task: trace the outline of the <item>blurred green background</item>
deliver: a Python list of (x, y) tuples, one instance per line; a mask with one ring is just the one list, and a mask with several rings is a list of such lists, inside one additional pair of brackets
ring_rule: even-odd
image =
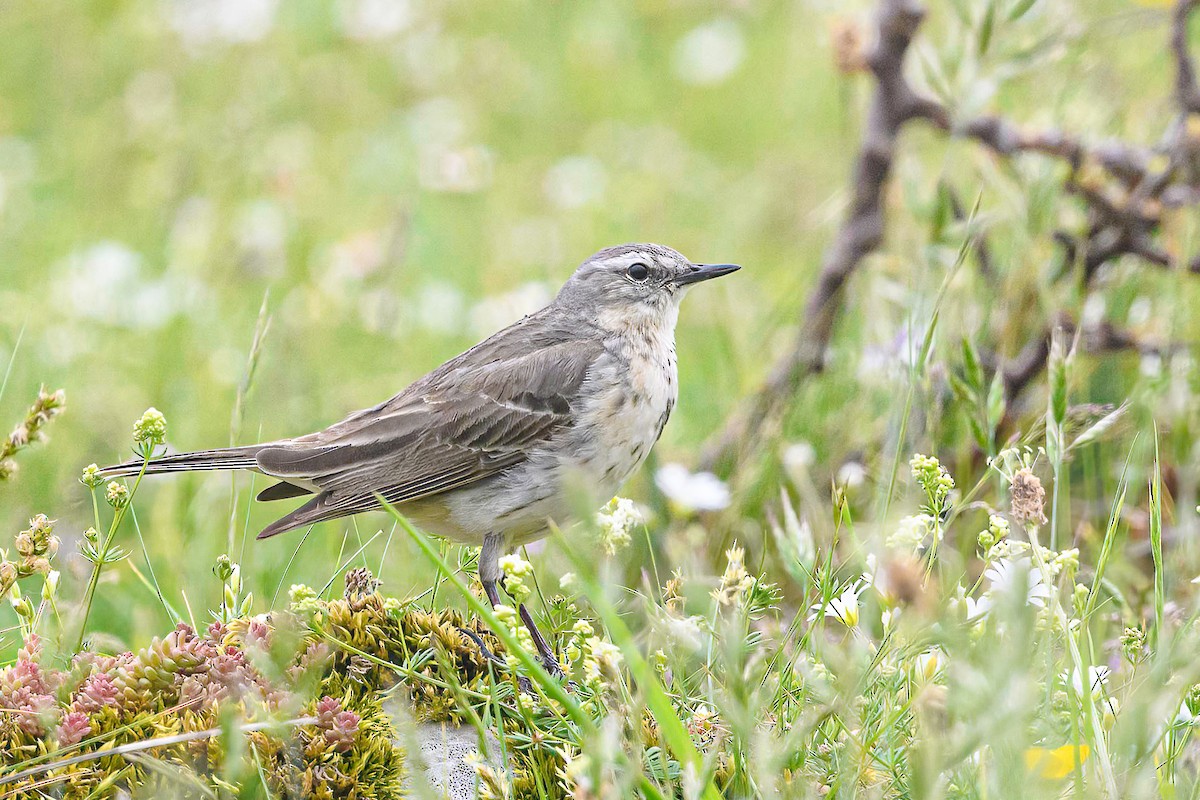
[[(174, 451), (304, 434), (387, 397), (444, 360), (545, 302), (581, 260), (600, 247), (628, 241), (661, 241), (700, 261), (738, 261), (745, 270), (688, 297), (678, 331), (682, 397), (655, 458), (686, 463), (788, 346), (826, 245), (841, 217), (870, 80), (837, 70), (834, 32), (868, 29), (869, 2), (498, 2), (201, 0), (0, 4), (0, 366), (12, 363), (0, 417), (15, 424), (41, 384), (67, 390), (68, 411), (50, 427), (50, 442), (22, 454), (18, 479), (0, 486), (0, 539), (38, 511), (59, 519), (65, 584), (82, 584), (74, 541), (92, 517), (79, 469), (128, 456), (132, 422), (151, 404), (167, 414)], [(1152, 340), (1195, 341), (1196, 282), (1132, 262), (1115, 264), (1092, 294), (1053, 277), (1062, 266), (1053, 231), (1082, 227), (1080, 206), (1061, 192), (1064, 167), (1032, 156), (1011, 163), (915, 126), (905, 135), (889, 197), (889, 243), (852, 283), (825, 374), (798, 396), (779, 442), (768, 445), (756, 470), (734, 477), (736, 508), (699, 528), (677, 522), (660, 552), (674, 563), (718, 554), (737, 535), (758, 559), (770, 557), (760, 522), (787, 464), (817, 526), (830, 480), (861, 463), (870, 476), (889, 467), (913, 341), (919, 340), (964, 234), (929, 222), (941, 182), (953, 185), (969, 207), (977, 196), (1000, 279), (988, 284), (969, 263), (953, 278), (944, 301), (934, 361), (953, 371), (963, 335), (1002, 356), (1015, 354), (1057, 309), (1130, 327)], [(998, 110), (1019, 122), (1153, 144), (1172, 115), (1164, 8), (1127, 2), (1041, 2), (1015, 22), (997, 21), (987, 48), (977, 42), (982, 3), (934, 2), (910, 62), (914, 79), (964, 114)], [(232, 542), (262, 609), (281, 580), (325, 584), (336, 561), (386, 522), (380, 514), (318, 526), (283, 579), (297, 536), (242, 545), (282, 507), (247, 504), (261, 478), (193, 475), (148, 480), (138, 495), (137, 517), (159, 584), (173, 603), (185, 589), (195, 610), (216, 604), (219, 588), (210, 567)], [(1194, 498), (1195, 369), (1189, 345), (1178, 358), (1149, 359), (1136, 353), (1081, 360), (1072, 401), (1137, 401), (1136, 414), (1161, 421), (1182, 496)], [(93, 621), (128, 642), (164, 628), (164, 612), (130, 568), (106, 571)], [(902, 448), (936, 450), (973, 468), (969, 440), (938, 375), (915, 388), (915, 415)], [(1105, 494), (1129, 447), (1123, 441), (1092, 463), (1078, 522), (1107, 513)], [(399, 537), (386, 555), (388, 591), (423, 590), (430, 572)], [(236, 405), (263, 305), (271, 321), (241, 413)], [(1037, 389), (1013, 413), (1028, 420), (1045, 409)], [(646, 470), (625, 493), (649, 502), (653, 484)], [(1191, 219), (1170, 231), (1176, 248), (1190, 247)], [(119, 538), (146, 571), (133, 529)], [(643, 567), (643, 543), (628, 556), (631, 577)], [(377, 566), (387, 536), (366, 551)]]

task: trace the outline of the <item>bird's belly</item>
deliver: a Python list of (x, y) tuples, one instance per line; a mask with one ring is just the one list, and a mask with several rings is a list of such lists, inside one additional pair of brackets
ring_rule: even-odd
[(630, 475), (643, 463), (661, 433), (675, 402), (675, 366), (673, 357), (664, 362), (632, 357), (622, 374), (597, 374), (593, 390), (578, 411), (575, 424), (545, 445), (528, 454), (526, 461), (490, 479), (426, 500), (405, 504), (401, 509), (427, 530), (460, 543), (479, 544), (487, 533), (503, 533), (512, 545), (535, 540), (548, 532), (548, 519), (564, 526), (581, 513), (589, 513), (611, 498)]

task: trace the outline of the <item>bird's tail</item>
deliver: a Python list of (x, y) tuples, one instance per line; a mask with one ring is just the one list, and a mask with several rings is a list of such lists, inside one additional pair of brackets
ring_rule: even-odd
[(153, 459), (146, 463), (140, 458), (105, 467), (100, 472), (105, 477), (137, 476), (145, 466), (145, 474), (157, 474), (177, 472), (211, 470), (254, 469), (257, 465), (256, 456), (259, 451), (271, 445), (259, 444), (247, 446), (215, 449), (169, 455)]

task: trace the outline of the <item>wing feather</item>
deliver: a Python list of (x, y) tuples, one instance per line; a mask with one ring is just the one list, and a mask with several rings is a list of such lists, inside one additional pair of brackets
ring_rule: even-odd
[(546, 443), (572, 423), (581, 388), (605, 350), (599, 342), (573, 338), (524, 349), (505, 342), (491, 344), (497, 357), (484, 362), (466, 358), (492, 340), (443, 366), (386, 403), (356, 414), (323, 432), (277, 447), (265, 448), (257, 454), (257, 465), (264, 473), (285, 480), (301, 480), (318, 488), (321, 492), (301, 508), (264, 530), (265, 535), (378, 507), (376, 492), (393, 504), (431, 496), (485, 480), (524, 461), (530, 450)]

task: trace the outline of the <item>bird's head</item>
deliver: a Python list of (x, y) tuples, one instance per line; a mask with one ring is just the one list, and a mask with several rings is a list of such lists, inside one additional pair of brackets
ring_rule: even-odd
[(673, 249), (658, 244), (627, 244), (602, 250), (585, 260), (558, 293), (556, 304), (600, 320), (608, 328), (625, 322), (674, 322), (680, 300), (689, 288), (697, 283), (731, 273), (740, 267), (732, 264), (695, 264)]

